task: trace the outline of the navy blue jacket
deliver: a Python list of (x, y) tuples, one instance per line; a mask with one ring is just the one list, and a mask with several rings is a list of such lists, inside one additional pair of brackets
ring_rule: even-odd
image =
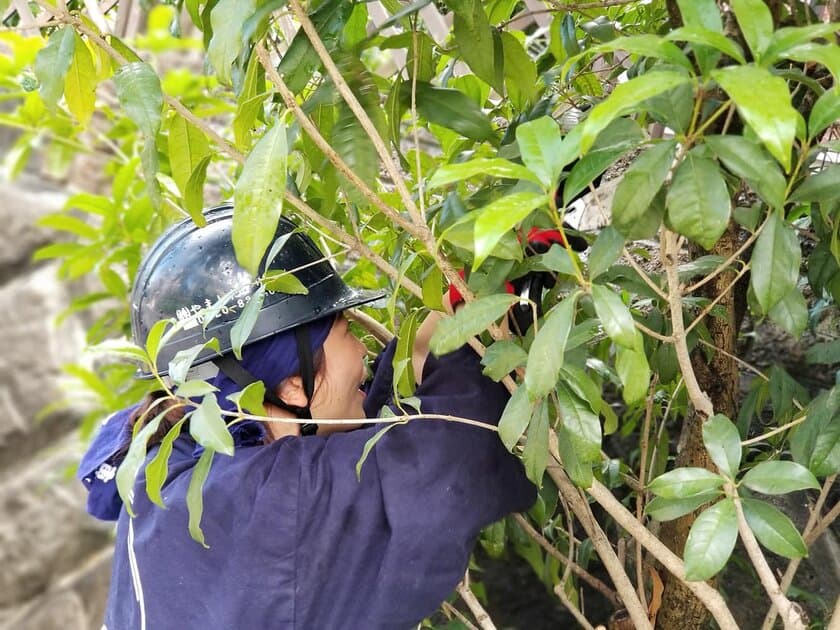
[[(479, 530), (510, 512), (527, 509), (535, 500), (535, 488), (527, 481), (520, 462), (505, 450), (495, 432), (441, 420), (416, 420), (390, 429), (370, 452), (357, 481), (355, 467), (366, 442), (382, 425), (325, 437), (287, 437), (266, 445), (239, 436), (234, 457), (215, 456), (205, 487), (202, 527), (209, 550), (190, 539), (185, 498), (196, 456), (196, 445), (187, 435), (176, 441), (163, 494), (168, 509), (162, 510), (148, 501), (142, 477), (135, 488), (133, 520), (120, 510), (113, 571), (105, 620), (107, 630), (184, 628), (332, 630), (337, 629), (407, 629), (435, 611), (462, 578)], [(508, 397), (503, 387), (482, 376), (478, 357), (467, 347), (439, 358), (429, 355), (417, 393), (423, 412), (455, 415), (497, 423)], [(79, 471), (91, 491), (89, 506), (102, 517), (118, 506), (108, 468), (91, 470), (92, 454)], [(366, 414), (376, 416), (391, 394), (393, 344), (381, 356), (365, 402)], [(120, 431), (107, 425), (101, 433)]]

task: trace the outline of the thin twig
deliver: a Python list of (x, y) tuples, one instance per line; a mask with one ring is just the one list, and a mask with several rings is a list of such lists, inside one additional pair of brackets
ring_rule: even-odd
[(674, 343), (675, 340), (673, 336), (664, 335), (655, 331), (654, 331), (643, 324), (634, 319), (634, 325), (637, 329), (651, 337), (659, 340), (666, 343)]
[(749, 262), (743, 266), (743, 267), (726, 287), (707, 305), (685, 330), (686, 335), (693, 330), (729, 292), (740, 279), (750, 268)]
[(806, 538), (806, 543), (810, 544), (818, 538), (840, 515), (840, 502), (839, 500), (826, 515), (826, 516), (820, 519), (812, 531)]
[[(744, 368), (752, 372), (768, 383), (770, 378), (767, 376), (757, 368), (748, 362), (702, 338), (698, 338), (698, 342), (724, 355), (733, 360)], [(797, 405), (797, 400), (793, 402)]]
[(469, 586), (469, 570), (466, 571), (464, 579), (456, 588), (457, 592), (473, 614), (479, 626), (482, 630), (496, 630), (496, 627), (489, 615), (472, 592)]
[[(646, 481), (647, 468), (646, 470), (650, 428), (653, 412), (653, 406), (656, 389), (658, 385), (658, 376), (655, 375), (650, 384), (648, 396), (646, 402), (645, 415), (641, 440), (641, 447), (639, 481), (640, 486), (644, 488)], [(648, 608), (645, 591), (643, 566), (642, 547), (641, 543), (636, 539), (636, 571), (637, 589), (640, 600), (645, 608)], [(641, 491), (636, 494), (636, 519), (644, 525), (643, 517), (646, 497), (645, 491)]]
[(620, 604), (620, 599), (615, 591), (609, 588), (604, 582), (593, 576), (588, 572), (563, 554), (530, 524), (525, 517), (517, 513), (512, 515), (516, 521), (529, 537), (539, 544), (541, 548), (554, 558), (561, 562), (573, 573), (593, 588), (598, 591), (615, 605)]
[(741, 442), (742, 446), (746, 446), (763, 441), (777, 434), (788, 430), (804, 422), (807, 418), (807, 415), (799, 418), (758, 436), (745, 440)]
[(625, 247), (623, 250), (623, 255), (625, 259), (627, 259), (630, 265), (650, 288), (663, 300), (667, 301), (668, 297), (667, 293), (652, 280), (646, 271), (642, 268)]
[(595, 630), (595, 629), (578, 608), (568, 597), (565, 592), (564, 583), (561, 582), (555, 586), (553, 590), (555, 594), (561, 602), (577, 621), (585, 630)]
[(411, 96), (410, 111), (412, 118), (413, 133), (415, 146), (415, 158), (416, 180), (418, 188), (419, 212), (419, 217), (425, 226), (426, 221), (423, 179), (420, 157), (420, 152), (419, 133), (418, 129), (419, 123), (417, 114), (416, 99), (417, 76), (419, 68), (418, 33), (416, 26), (412, 30), (413, 56), (413, 69), (411, 79)]
[(682, 308), (682, 293), (678, 275), (678, 268), (679, 242), (675, 233), (663, 228), (661, 234), (661, 255), (662, 263), (665, 269), (669, 287), (668, 301), (671, 317), (675, 351), (690, 399), (696, 410), (707, 418), (713, 416), (714, 410), (711, 399), (701, 390), (692, 366), (687, 345)]
[(374, 336), (381, 344), (386, 345), (394, 338), (394, 334), (384, 326), (374, 319), (359, 309), (353, 308), (344, 312), (350, 320), (358, 323)]
[(478, 628), (462, 613), (448, 602), (444, 601), (442, 605), (442, 609), (446, 612), (454, 616), (462, 623), (466, 626), (468, 630), (478, 630)]
[(715, 268), (712, 272), (694, 284), (685, 289), (685, 294), (691, 294), (730, 267), (732, 263), (740, 257), (746, 250), (758, 237), (768, 222), (771, 213), (768, 213), (761, 225), (757, 228), (733, 254), (722, 263)]
[(780, 612), (786, 630), (805, 630), (806, 627), (798, 610), (782, 591), (746, 519), (741, 502), (734, 485), (727, 483), (727, 493), (732, 497), (736, 513), (741, 540), (762, 585), (773, 603)]

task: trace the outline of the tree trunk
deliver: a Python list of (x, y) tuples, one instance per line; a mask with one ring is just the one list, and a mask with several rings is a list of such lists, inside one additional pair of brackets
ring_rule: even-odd
[[(733, 418), (736, 412), (739, 376), (735, 361), (721, 352), (715, 352), (710, 361), (706, 360), (705, 346), (698, 346), (692, 354), (692, 364), (700, 386), (710, 397), (716, 413), (721, 413)], [(709, 614), (704, 607), (682, 583), (671, 575), (667, 577), (656, 628), (667, 630), (690, 630), (708, 627)], [(745, 295), (745, 283), (741, 282), (718, 303), (726, 311), (726, 320), (710, 316), (705, 319), (713, 345), (734, 355), (738, 327), (743, 314), (741, 303)], [(692, 412), (684, 419), (676, 461), (676, 467), (697, 467), (716, 470), (705, 449), (702, 438), (702, 418)], [(661, 539), (670, 549), (681, 556), (690, 528), (700, 510), (662, 525)], [(727, 231), (718, 242), (711, 253), (728, 258), (738, 247), (738, 225), (731, 221)], [(729, 271), (720, 274), (699, 290), (704, 296), (713, 299), (726, 289), (736, 273)]]

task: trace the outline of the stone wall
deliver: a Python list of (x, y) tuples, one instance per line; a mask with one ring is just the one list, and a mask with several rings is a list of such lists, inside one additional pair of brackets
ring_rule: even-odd
[(86, 630), (100, 627), (108, 585), (112, 547), (112, 527), (88, 516), (84, 509), (85, 493), (73, 474), (83, 448), (76, 431), (82, 410), (70, 408), (36, 421), (39, 410), (62, 395), (59, 385), (62, 364), (78, 359), (85, 338), (81, 320), (69, 318), (56, 328), (55, 317), (72, 301), (74, 288), (57, 280), (57, 263), (31, 263), (32, 252), (54, 236), (33, 224), (41, 215), (61, 209), (67, 194), (26, 173), (14, 183), (0, 182), (0, 320), (3, 351), (0, 355), (0, 568), (0, 628), (43, 630)]

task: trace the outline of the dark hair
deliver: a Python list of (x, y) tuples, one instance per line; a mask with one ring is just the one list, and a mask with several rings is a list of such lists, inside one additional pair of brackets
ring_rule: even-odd
[[(167, 396), (161, 389), (148, 394), (130, 416), (128, 422), (132, 436), (135, 426), (138, 421), (144, 426), (164, 411), (166, 412), (157, 429), (148, 440), (147, 445), (150, 447), (161, 442), (174, 425), (183, 419), (186, 412), (186, 407), (181, 398), (171, 398), (159, 402)], [(321, 374), (326, 362), (322, 345), (313, 354), (313, 366), (315, 376)], [(184, 428), (188, 428), (190, 419), (186, 419)], [(127, 451), (129, 444), (127, 444), (120, 450)]]

